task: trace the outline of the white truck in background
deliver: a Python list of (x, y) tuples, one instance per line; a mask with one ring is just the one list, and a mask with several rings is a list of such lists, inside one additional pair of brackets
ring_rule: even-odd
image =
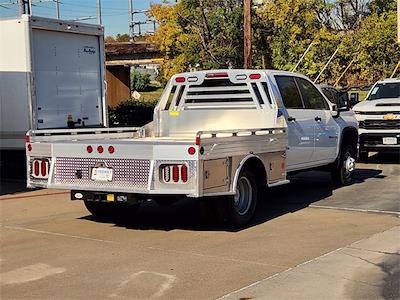
[(178, 74), (169, 81), (154, 112), (154, 121), (142, 127), (118, 133), (85, 134), (84, 129), (76, 129), (78, 134), (68, 135), (58, 130), (30, 130), (26, 139), (28, 187), (38, 187), (71, 189), (71, 200), (82, 200), (93, 215), (102, 218), (135, 212), (142, 201), (149, 198), (166, 203), (176, 197), (209, 198), (208, 203), (217, 203), (223, 219), (236, 226), (241, 226), (249, 222), (255, 211), (261, 187), (272, 187), (288, 183), (287, 175), (291, 172), (298, 172), (317, 168), (331, 171), (334, 181), (340, 184), (349, 184), (355, 164), (358, 137), (357, 121), (353, 118), (342, 119), (335, 105), (331, 104), (306, 76), (294, 73), (270, 70), (210, 70)]
[(400, 161), (400, 79), (387, 79), (376, 82), (368, 94), (365, 100), (352, 107), (356, 117), (359, 122), (359, 128), (360, 140), (359, 151), (360, 159), (364, 160), (368, 159), (368, 153), (372, 151), (377, 152), (394, 152), (399, 154)]
[[(16, 18), (0, 19), (0, 148), (3, 168), (5, 163), (12, 163), (23, 162), (25, 157), (25, 135), (28, 130), (35, 130), (81, 128), (100, 128), (107, 127), (107, 114), (105, 102), (104, 39), (104, 31), (101, 26), (32, 16), (28, 15), (23, 15)], [(17, 156), (22, 153), (22, 157)]]

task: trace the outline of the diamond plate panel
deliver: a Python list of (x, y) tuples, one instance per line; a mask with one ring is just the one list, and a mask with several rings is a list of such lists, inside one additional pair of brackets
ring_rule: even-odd
[[(85, 158), (57, 158), (55, 162), (55, 173), (54, 180), (55, 184), (70, 185), (83, 185), (90, 188), (119, 187), (134, 189), (147, 190), (150, 170), (150, 160), (117, 159)], [(99, 163), (105, 163), (107, 167), (113, 168), (113, 180), (110, 182), (94, 181), (90, 179), (90, 169)], [(81, 174), (80, 179), (76, 174), (77, 170), (80, 170)]]

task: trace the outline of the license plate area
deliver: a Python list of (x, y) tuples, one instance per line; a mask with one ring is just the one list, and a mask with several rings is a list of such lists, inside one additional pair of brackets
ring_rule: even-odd
[(386, 145), (396, 145), (397, 143), (397, 138), (395, 137), (383, 137), (383, 144)]
[(113, 173), (114, 173), (112, 168), (104, 167), (93, 167), (91, 170), (91, 180), (96, 181), (112, 181), (113, 177)]

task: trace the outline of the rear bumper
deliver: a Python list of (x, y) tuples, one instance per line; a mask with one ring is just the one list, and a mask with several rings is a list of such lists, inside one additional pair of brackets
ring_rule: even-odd
[[(360, 151), (377, 151), (394, 152), (400, 150), (400, 132), (386, 132), (384, 133), (361, 133), (359, 137), (360, 147)], [(384, 144), (383, 139), (388, 137), (396, 138), (396, 144)]]

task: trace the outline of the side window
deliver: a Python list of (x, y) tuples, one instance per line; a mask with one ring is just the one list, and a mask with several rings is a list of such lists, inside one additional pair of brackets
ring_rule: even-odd
[(305, 102), (306, 108), (312, 109), (323, 110), (329, 109), (329, 107), (321, 93), (318, 90), (313, 84), (306, 80), (302, 78), (296, 78), (297, 83), (298, 83), (301, 90), (304, 102)]
[(334, 93), (331, 89), (327, 88), (323, 88), (322, 90), (324, 94), (332, 103), (336, 103), (336, 98)]
[(300, 109), (304, 108), (302, 100), (299, 91), (295, 82), (294, 78), (289, 76), (275, 76), (276, 81), (284, 104), (287, 109)]

